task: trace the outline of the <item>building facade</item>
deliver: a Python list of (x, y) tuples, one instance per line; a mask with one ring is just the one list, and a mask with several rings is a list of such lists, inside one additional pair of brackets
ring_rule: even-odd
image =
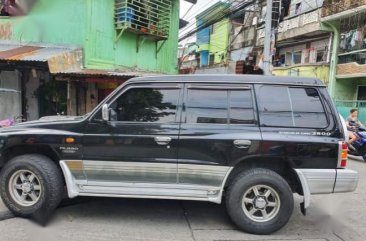
[(341, 0), (336, 1), (324, 0), (322, 12), (322, 24), (326, 27), (333, 33), (333, 50), (331, 60), (330, 78), (329, 89), (331, 95), (335, 101), (339, 112), (345, 117), (349, 115), (350, 108), (359, 108), (359, 117), (362, 122), (366, 123), (366, 0), (355, 1)]
[(253, 47), (255, 47), (257, 15), (255, 11), (258, 1), (239, 1), (231, 0), (226, 2), (218, 2), (196, 16), (196, 22), (198, 31), (196, 34), (197, 55), (196, 53), (197, 66), (192, 73), (201, 74), (242, 74), (244, 70), (244, 61), (253, 55)]
[[(275, 43), (275, 48), (272, 49), (273, 59), (273, 67), (272, 74), (279, 76), (291, 76), (312, 77), (320, 79), (327, 85), (329, 78), (330, 49), (331, 41), (331, 34), (323, 29), (320, 21), (321, 15), (321, 8), (324, 0), (309, 0), (307, 1), (293, 0), (285, 2), (288, 4), (283, 4), (281, 21), (277, 18), (273, 20), (274, 30), (273, 36)], [(257, 45), (264, 45), (264, 26), (258, 29)]]
[(1, 79), (3, 75), (10, 76), (14, 83), (19, 82), (21, 87), (14, 91), (21, 91), (22, 113), (28, 120), (36, 119), (40, 116), (65, 112), (70, 115), (77, 115), (84, 114), (92, 109), (103, 98), (121, 83), (132, 77), (150, 74), (172, 74), (177, 73), (177, 58), (176, 51), (178, 44), (179, 12), (179, 0), (105, 0), (101, 1), (87, 0), (33, 0), (30, 5), (11, 5), (10, 1), (2, 1), (0, 22), (0, 59)]
[[(228, 43), (230, 27), (230, 22), (228, 18), (229, 17), (225, 17), (211, 24), (210, 24), (217, 16), (221, 16), (230, 11), (229, 4), (222, 2), (218, 2), (204, 11), (200, 13), (196, 16), (196, 23), (198, 31), (196, 35), (196, 43), (198, 47), (197, 51), (199, 60), (199, 65), (195, 73), (206, 73), (211, 71), (208, 69), (220, 69), (224, 67), (227, 62), (228, 54)], [(207, 26), (203, 28), (202, 26)]]

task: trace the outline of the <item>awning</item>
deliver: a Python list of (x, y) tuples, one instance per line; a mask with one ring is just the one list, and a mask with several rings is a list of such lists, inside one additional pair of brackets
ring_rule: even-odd
[(110, 70), (88, 69), (84, 69), (72, 71), (66, 71), (54, 73), (57, 80), (69, 80), (73, 81), (84, 80), (91, 83), (110, 82), (122, 82), (134, 77), (138, 77), (151, 76), (162, 75), (155, 72), (150, 72), (122, 70)]
[(128, 76), (132, 77), (139, 76), (145, 76), (158, 75), (158, 73), (150, 72), (132, 71), (128, 71), (108, 70), (88, 69), (79, 69), (81, 70), (72, 71), (58, 72), (54, 74), (63, 75), (67, 75), (78, 76), (76, 75), (83, 76), (116, 76), (116, 77), (120, 76), (124, 76), (128, 77)]
[(41, 45), (30, 45), (32, 44), (23, 45), (14, 43), (2, 42), (0, 40), (0, 61), (22, 61), (39, 62), (43, 62), (47, 63), (50, 73), (54, 73), (64, 71), (74, 71), (82, 69), (83, 59), (82, 49), (74, 47), (55, 46), (47, 45), (49, 46)]
[(47, 63), (48, 67), (50, 73), (55, 75), (58, 80), (85, 80), (93, 82), (94, 81), (111, 80), (122, 81), (130, 78), (144, 76), (158, 75), (160, 73), (152, 72), (147, 72), (126, 68), (127, 69), (111, 70), (87, 69), (83, 67), (83, 53), (81, 48), (65, 46), (41, 45), (33, 44), (23, 45), (1, 41), (0, 42), (0, 61), (19, 61), (42, 62)]

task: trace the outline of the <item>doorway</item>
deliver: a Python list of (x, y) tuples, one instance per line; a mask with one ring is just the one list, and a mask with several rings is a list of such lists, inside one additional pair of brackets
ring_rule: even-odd
[(358, 86), (357, 99), (359, 101), (366, 101), (366, 86)]

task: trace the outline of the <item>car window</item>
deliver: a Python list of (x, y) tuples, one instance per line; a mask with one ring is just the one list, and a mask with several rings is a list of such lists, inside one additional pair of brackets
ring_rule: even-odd
[(328, 123), (327, 120), (324, 108), (321, 102), (320, 97), (317, 90), (313, 88), (289, 88), (289, 94), (291, 99), (293, 112), (293, 119), (295, 126), (304, 127), (312, 127), (317, 128), (322, 127), (326, 127)]
[(326, 127), (328, 123), (324, 109), (318, 91), (314, 88), (301, 88), (295, 87), (273, 86), (260, 86), (258, 97), (260, 120), (262, 125), (267, 126), (290, 127), (319, 128)]
[(223, 124), (227, 124), (228, 122), (227, 100), (228, 96), (227, 90), (216, 90), (194, 89), (189, 89), (187, 98), (186, 107), (187, 123), (204, 123)]
[(128, 90), (110, 105), (111, 111), (111, 120), (114, 121), (137, 122), (151, 122), (168, 123), (176, 121), (176, 113), (179, 95), (179, 89), (143, 88), (135, 88)]
[(250, 89), (246, 90), (231, 90), (229, 91), (230, 109), (229, 113), (230, 117), (230, 123), (233, 124), (253, 124), (254, 122), (254, 116), (253, 101), (251, 91)]
[(223, 90), (211, 89), (188, 89), (186, 104), (186, 123), (200, 123), (223, 124), (254, 124), (254, 115), (252, 95), (250, 89), (236, 90), (229, 90), (221, 89)]

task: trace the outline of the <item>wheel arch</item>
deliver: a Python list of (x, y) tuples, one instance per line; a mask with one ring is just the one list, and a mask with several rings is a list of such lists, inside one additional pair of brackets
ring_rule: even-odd
[(230, 184), (235, 178), (239, 174), (246, 170), (256, 168), (263, 168), (271, 170), (275, 172), (285, 179), (288, 184), (293, 192), (298, 194), (303, 195), (303, 190), (301, 182), (296, 172), (289, 162), (281, 158), (275, 158), (254, 157), (245, 159), (235, 164), (226, 181), (224, 186), (225, 188), (230, 185)]
[(19, 145), (13, 146), (3, 151), (3, 155), (0, 162), (0, 169), (9, 161), (15, 157), (27, 154), (36, 154), (43, 155), (49, 158), (53, 161), (59, 166), (60, 157), (59, 156), (53, 148), (48, 145), (41, 144), (33, 145), (26, 145), (23, 144)]

